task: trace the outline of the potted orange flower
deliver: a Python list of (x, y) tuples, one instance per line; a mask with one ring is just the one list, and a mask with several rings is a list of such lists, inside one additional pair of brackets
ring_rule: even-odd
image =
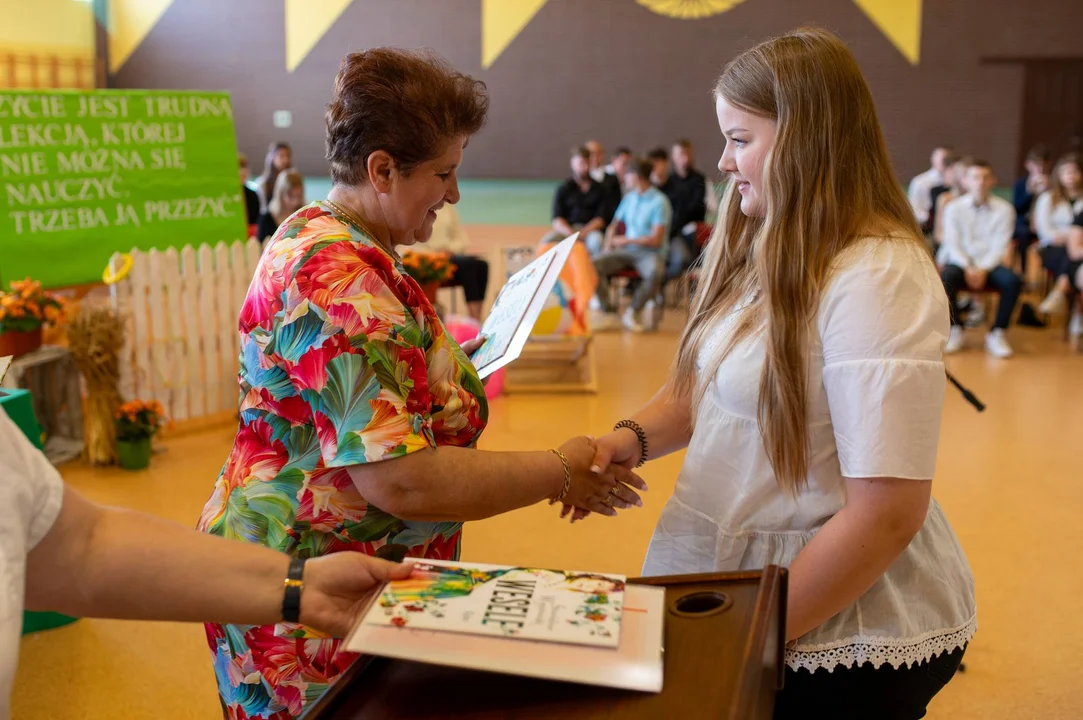
[(39, 282), (27, 278), (22, 281), (11, 281), (9, 292), (0, 290), (0, 356), (19, 356), (31, 352), (42, 345), (43, 324), (56, 325), (64, 321), (65, 313), (65, 303), (63, 299), (44, 291)]
[(451, 279), (456, 269), (455, 265), (451, 262), (449, 254), (444, 252), (424, 252), (408, 251), (403, 255), (402, 263), (408, 274), (416, 280), (425, 294), (434, 305), (436, 301), (436, 292), (441, 285)]
[(151, 439), (159, 430), (164, 420), (164, 409), (159, 401), (132, 400), (121, 405), (116, 414), (117, 459), (121, 467), (130, 470), (138, 470), (148, 468), (151, 454)]

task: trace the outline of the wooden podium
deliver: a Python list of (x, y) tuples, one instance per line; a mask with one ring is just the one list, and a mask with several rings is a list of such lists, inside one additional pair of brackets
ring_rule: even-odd
[(305, 714), (302, 720), (411, 720), (452, 718), (474, 720), (533, 719), (537, 718), (637, 720), (651, 718), (723, 718), (731, 720), (771, 719), (775, 692), (782, 687), (787, 571), (775, 565), (758, 572), (705, 574), (637, 579), (629, 582), (666, 587), (664, 690), (659, 695), (541, 680), (363, 656)]

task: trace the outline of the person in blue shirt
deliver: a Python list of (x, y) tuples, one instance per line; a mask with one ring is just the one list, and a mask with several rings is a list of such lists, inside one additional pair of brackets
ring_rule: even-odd
[(665, 270), (666, 247), (672, 219), (672, 207), (666, 196), (651, 184), (651, 164), (645, 160), (637, 160), (629, 165), (625, 180), (628, 189), (616, 211), (613, 221), (608, 227), (603, 251), (595, 257), (594, 264), (598, 276), (597, 299), (604, 316), (597, 325), (600, 331), (616, 324), (617, 309), (612, 302), (609, 283), (611, 277), (624, 270), (635, 270), (641, 279), (630, 306), (621, 320), (625, 327), (636, 332), (652, 329), (653, 322), (649, 321), (644, 325), (642, 311), (659, 293)]

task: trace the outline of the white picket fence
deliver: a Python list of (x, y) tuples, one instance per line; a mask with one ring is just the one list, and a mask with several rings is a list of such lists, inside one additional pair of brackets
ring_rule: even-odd
[[(260, 243), (250, 240), (191, 247), (131, 251), (132, 267), (127, 276), (111, 287), (113, 305), (127, 324), (126, 343), (121, 353), (120, 391), (123, 398), (156, 399), (162, 403), (170, 420), (184, 421), (236, 410), (238, 401), (239, 312), (260, 256)], [(125, 263), (119, 253), (110, 260), (114, 271)]]

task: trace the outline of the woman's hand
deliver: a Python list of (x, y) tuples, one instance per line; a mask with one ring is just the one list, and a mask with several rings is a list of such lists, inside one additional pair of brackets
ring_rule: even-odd
[[(595, 454), (590, 471), (600, 474), (608, 471), (612, 465), (631, 471), (639, 461), (641, 450), (636, 433), (628, 428), (621, 428), (602, 437), (595, 441)], [(561, 515), (562, 519), (574, 510), (571, 520), (573, 523), (586, 517), (589, 511), (573, 507), (565, 502)]]
[[(479, 334), (478, 336), (461, 344), (460, 346), (468, 358), (472, 359), (472, 355), (479, 350), (488, 338), (486, 336)], [(490, 377), (491, 375), (481, 379), (483, 386), (487, 386)]]
[(596, 443), (590, 438), (583, 437), (568, 441), (560, 449), (568, 459), (572, 474), (569, 490), (563, 501), (567, 506), (615, 517), (618, 508), (622, 509), (642, 505), (642, 501), (632, 488), (646, 491), (647, 487), (643, 480), (622, 465), (613, 465), (600, 471), (594, 471), (597, 450)]
[(470, 357), (478, 350), (479, 350), (484, 343), (488, 339), (486, 336), (479, 334), (478, 336), (461, 344), (461, 348), (466, 355)]
[(380, 589), (385, 582), (407, 578), (413, 569), (410, 563), (397, 564), (356, 552), (337, 552), (306, 561), (304, 573), (304, 589), (301, 596), (301, 623), (337, 637), (345, 637), (353, 627), (372, 594)]

